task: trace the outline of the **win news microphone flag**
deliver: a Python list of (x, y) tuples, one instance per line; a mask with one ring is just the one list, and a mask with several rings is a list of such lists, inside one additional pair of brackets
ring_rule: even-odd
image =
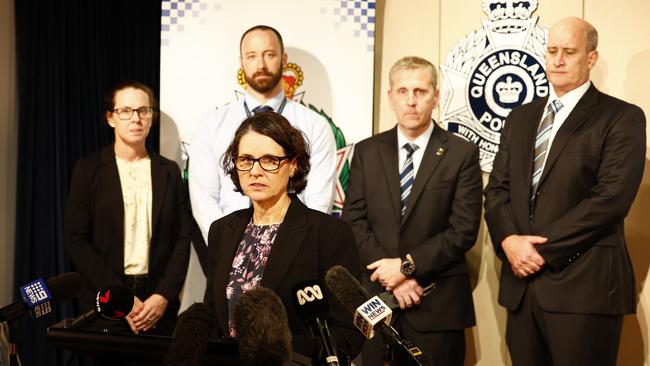
[(329, 269), (326, 274), (325, 279), (327, 287), (339, 300), (348, 310), (354, 312), (354, 324), (364, 335), (368, 339), (374, 337), (374, 330), (378, 328), (395, 345), (408, 354), (413, 362), (418, 365), (430, 365), (419, 348), (411, 342), (401, 337), (397, 331), (390, 324), (392, 310), (377, 296), (371, 297), (365, 289), (358, 281), (345, 267), (338, 265)]
[(392, 310), (377, 296), (371, 297), (355, 277), (351, 275), (347, 269), (341, 266), (333, 266), (327, 273), (325, 279), (327, 286), (347, 309), (354, 312), (354, 324), (362, 333), (368, 339), (373, 338), (375, 334), (374, 330), (381, 324), (390, 326), (390, 322), (392, 318)]

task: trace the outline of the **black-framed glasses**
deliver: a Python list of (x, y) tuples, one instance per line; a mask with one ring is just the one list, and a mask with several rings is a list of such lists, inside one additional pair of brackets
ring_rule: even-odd
[(266, 155), (258, 158), (254, 158), (246, 156), (234, 157), (232, 160), (236, 169), (243, 172), (251, 171), (256, 161), (264, 171), (273, 172), (278, 170), (283, 160), (291, 159), (289, 156), (278, 156)]
[(135, 109), (128, 107), (124, 107), (122, 108), (118, 108), (113, 110), (114, 113), (117, 113), (119, 119), (123, 120), (127, 120), (132, 118), (134, 112), (137, 112), (140, 118), (152, 118), (154, 111), (154, 109), (150, 107), (142, 107)]

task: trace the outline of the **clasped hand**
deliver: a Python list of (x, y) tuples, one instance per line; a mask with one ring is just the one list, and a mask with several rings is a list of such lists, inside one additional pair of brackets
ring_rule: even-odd
[(523, 278), (537, 273), (546, 263), (544, 259), (538, 252), (535, 246), (545, 244), (548, 239), (544, 237), (531, 235), (511, 235), (502, 241), (502, 248), (511, 266), (512, 271), (516, 277)]
[(130, 326), (132, 331), (137, 334), (141, 331), (147, 331), (155, 327), (157, 322), (162, 318), (168, 304), (168, 300), (160, 294), (153, 294), (143, 302), (136, 296), (134, 296), (134, 304), (131, 312), (127, 315), (126, 319)]
[(377, 282), (388, 291), (392, 291), (399, 304), (401, 309), (411, 308), (413, 306), (419, 304), (424, 291), (414, 278), (409, 278), (400, 272), (401, 262), (401, 258), (384, 258), (369, 264), (366, 268), (373, 271), (370, 278), (370, 281)]

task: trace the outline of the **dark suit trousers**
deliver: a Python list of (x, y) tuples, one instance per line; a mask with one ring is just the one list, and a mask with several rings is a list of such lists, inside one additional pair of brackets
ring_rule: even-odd
[[(410, 341), (415, 345), (419, 347), (429, 362), (431, 366), (463, 366), (465, 354), (465, 345), (464, 330), (460, 330), (429, 332), (423, 333), (415, 330), (405, 318), (400, 310), (396, 310), (393, 314), (394, 318), (392, 324), (402, 337)], [(362, 352), (363, 366), (379, 366), (383, 365), (383, 355), (381, 347), (383, 337), (380, 333), (376, 333), (375, 337), (366, 343)], [(403, 366), (414, 365), (410, 356), (405, 352), (399, 352), (394, 349), (392, 365), (397, 366)]]
[(616, 365), (617, 354), (620, 338), (622, 322), (622, 315), (601, 315), (558, 313), (546, 312), (539, 305), (536, 297), (534, 282), (530, 282), (519, 307), (516, 311), (508, 311), (506, 338), (513, 366), (535, 366), (612, 365)]

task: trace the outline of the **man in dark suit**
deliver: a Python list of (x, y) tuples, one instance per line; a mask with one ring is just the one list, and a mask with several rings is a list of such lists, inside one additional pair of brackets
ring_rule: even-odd
[[(362, 141), (356, 145), (352, 163), (350, 179), (343, 219), (350, 223), (356, 238), (362, 266), (368, 270), (364, 275), (364, 284), (371, 292), (392, 291), (403, 310), (396, 313), (394, 324), (400, 333), (420, 347), (432, 364), (463, 365), (465, 350), (464, 329), (475, 324), (474, 311), (465, 253), (474, 245), (480, 221), (482, 188), (477, 147), (447, 132), (433, 123), (431, 115), (438, 102), (435, 67), (429, 61), (416, 57), (405, 57), (394, 64), (390, 71), (389, 101), (399, 123), (395, 128)], [(381, 364), (381, 352), (375, 349), (363, 352), (364, 365)], [(424, 288), (432, 288), (430, 295), (423, 296)], [(407, 364), (405, 360), (396, 359), (395, 364)]]
[(621, 330), (622, 314), (635, 312), (635, 289), (633, 273), (625, 242), (623, 224), (641, 181), (645, 151), (645, 116), (640, 108), (599, 92), (590, 82), (589, 75), (598, 58), (597, 46), (598, 34), (592, 25), (578, 18), (567, 18), (554, 25), (550, 30), (546, 54), (547, 76), (552, 85), (550, 96), (513, 110), (507, 119), (486, 192), (486, 218), (494, 247), (503, 264), (500, 282), (499, 303), (508, 309), (507, 340), (513, 365), (615, 365)]

